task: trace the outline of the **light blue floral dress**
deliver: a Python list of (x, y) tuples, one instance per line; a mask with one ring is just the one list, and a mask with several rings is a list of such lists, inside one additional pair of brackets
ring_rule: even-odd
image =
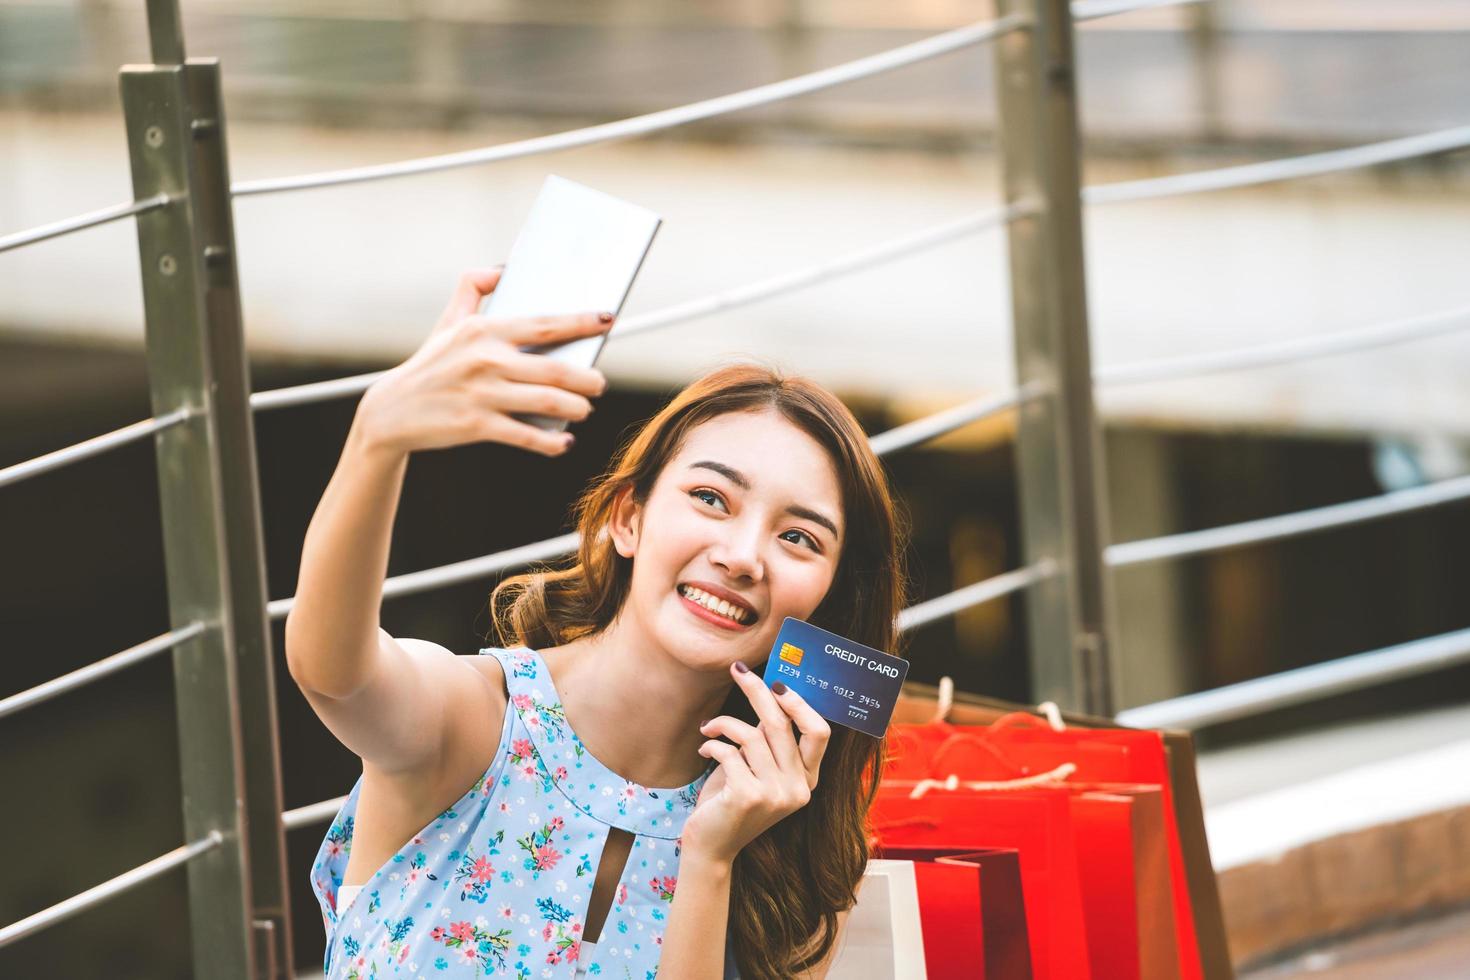
[[(570, 726), (543, 659), (531, 648), (491, 648), (482, 649), (503, 665), (510, 700), (496, 756), (483, 776), (456, 802), (404, 845), (339, 913), (336, 900), (350, 852), (361, 778), (342, 805), (316, 856), (311, 880), (326, 926), (325, 972), (328, 979), (509, 977), (573, 979), (580, 964), (591, 977), (654, 980), (677, 883), (682, 828), (713, 765), (690, 785), (652, 790), (618, 776), (590, 754)], [(582, 930), (600, 856), (613, 826), (636, 835), (610, 909), (587, 963), (582, 961)], [(733, 975), (733, 957), (727, 953), (726, 975)]]

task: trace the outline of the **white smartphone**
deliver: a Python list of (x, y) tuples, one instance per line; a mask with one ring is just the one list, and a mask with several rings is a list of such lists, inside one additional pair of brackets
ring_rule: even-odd
[[(650, 210), (552, 174), (546, 178), (511, 249), (497, 287), (481, 304), (480, 314), (497, 319), (603, 312), (619, 314), (662, 220)], [(606, 333), (554, 345), (522, 348), (578, 367), (592, 367), (608, 337)], [(568, 419), (518, 413), (514, 417), (548, 431), (564, 431)]]

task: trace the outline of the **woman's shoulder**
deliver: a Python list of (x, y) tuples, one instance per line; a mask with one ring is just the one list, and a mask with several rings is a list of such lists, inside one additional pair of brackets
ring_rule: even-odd
[(475, 698), (485, 701), (489, 705), (506, 705), (508, 698), (504, 672), (497, 657), (485, 654), (495, 648), (486, 648), (478, 654), (458, 655), (440, 644), (428, 640), (403, 637), (395, 640), (419, 662), (420, 669), (431, 675), (437, 683), (443, 684), (451, 696)]
[(499, 648), (485, 648), (476, 654), (462, 655), (460, 660), (478, 673), (485, 683), (489, 694), (502, 705), (508, 702), (508, 695), (505, 672), (500, 659), (496, 656), (492, 655), (492, 651)]
[(507, 709), (509, 705), (503, 669), (495, 656), (476, 654), (460, 655), (433, 641), (399, 637), (398, 642), (412, 655), (429, 682), (437, 686), (442, 695), (444, 751), (441, 757), (441, 766), (451, 771), (444, 775), (452, 781), (465, 772), (480, 766), (498, 750)]

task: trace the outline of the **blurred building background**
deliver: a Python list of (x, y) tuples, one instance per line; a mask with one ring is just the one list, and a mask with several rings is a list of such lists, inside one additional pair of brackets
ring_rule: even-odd
[[(982, 47), (813, 96), (628, 143), (330, 191), (240, 199), (234, 207), (245, 316), (256, 390), (391, 366), (419, 345), (461, 268), (500, 261), (547, 171), (590, 184), (660, 211), (666, 221), (625, 313), (652, 310), (828, 258), (994, 205), (999, 198), (991, 53)], [(653, 0), (382, 0), (195, 0), (184, 5), (189, 53), (222, 58), (234, 178), (261, 178), (451, 152), (648, 112), (811, 71), (991, 16), (988, 4), (940, 0), (731, 0), (693, 5)], [(405, 492), (390, 574), (472, 557), (564, 531), (567, 506), (629, 426), (653, 413), (676, 386), (728, 355), (753, 355), (832, 385), (874, 432), (977, 395), (1007, 391), (1013, 375), (1004, 239), (988, 232), (790, 296), (609, 346), (603, 364), (614, 386), (565, 461), (479, 446), (415, 458)], [(1470, 303), (1470, 155), (1450, 155), (1310, 180), (1089, 210), (1086, 238), (1094, 360), (1102, 366), (1310, 337)], [(1470, 123), (1470, 7), (1454, 0), (1223, 0), (1105, 20), (1078, 29), (1085, 182), (1099, 184), (1415, 134)], [(1127, 541), (1346, 501), (1470, 472), (1470, 336), (1452, 336), (1288, 366), (1102, 392), (1114, 540)], [(1470, 626), (1470, 508), (1458, 503), (1315, 535), (1123, 570), (1116, 577), (1125, 707)], [(8, 923), (172, 846), (181, 838), (170, 666), (161, 658), (54, 703), (44, 717), (0, 720), (0, 786), (47, 786), (0, 809), (3, 839), (56, 842), (8, 856), (0, 919)], [(5, 490), (0, 509), (0, 610), (6, 637), (0, 695), (26, 688), (168, 627), (152, 448), (144, 443)], [(0, 257), (0, 466), (148, 416), (136, 233), (126, 221)], [(0, 0), (0, 234), (131, 196), (115, 67), (149, 58), (140, 1)], [(1206, 791), (1220, 801), (1465, 733), (1470, 671), (1460, 668), (1204, 730)], [(1009, 417), (1002, 416), (887, 460), (914, 525), (914, 600), (1015, 568), (1020, 550)], [(0, 952), (0, 976), (187, 976), (187, 909), (181, 875)], [(271, 598), (292, 594), (302, 535), (351, 421), (351, 400), (256, 416)], [(911, 636), (912, 677), (1013, 698), (1028, 696), (1022, 600), (1017, 596), (944, 619)], [(279, 671), (287, 806), (346, 791), (353, 763)], [(384, 627), (468, 653), (485, 644), (487, 581), (385, 603)], [(291, 835), (298, 963), (319, 962), (321, 931), (306, 875), (319, 832)], [(1281, 767), (1245, 753), (1269, 738), (1319, 746)]]

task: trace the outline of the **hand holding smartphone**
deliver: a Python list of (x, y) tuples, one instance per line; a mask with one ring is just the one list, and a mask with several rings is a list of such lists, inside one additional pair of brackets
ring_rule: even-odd
[[(662, 220), (652, 211), (569, 180), (548, 175), (510, 251), (498, 285), (482, 302), (479, 313), (494, 320), (594, 312), (620, 313)], [(603, 334), (554, 345), (522, 348), (578, 367), (593, 367), (608, 336)], [(518, 413), (513, 417), (548, 431), (561, 431), (568, 419)]]

